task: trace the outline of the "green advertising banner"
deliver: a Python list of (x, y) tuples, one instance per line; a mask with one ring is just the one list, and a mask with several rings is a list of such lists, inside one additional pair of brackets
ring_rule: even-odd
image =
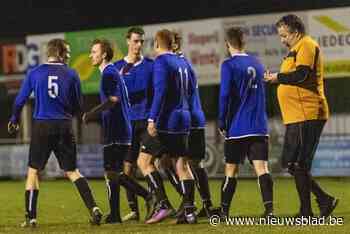
[(113, 29), (93, 30), (84, 31), (76, 32), (69, 32), (65, 33), (65, 38), (71, 47), (71, 57), (69, 65), (77, 71), (80, 77), (82, 86), (82, 90), (84, 94), (94, 94), (99, 92), (99, 88), (100, 74), (97, 67), (93, 67), (91, 64), (91, 61), (89, 57), (90, 51), (90, 47), (93, 40), (97, 38), (103, 38), (109, 40), (112, 44), (114, 52), (113, 62), (122, 58), (126, 55), (127, 49), (125, 38), (127, 28), (111, 28)]

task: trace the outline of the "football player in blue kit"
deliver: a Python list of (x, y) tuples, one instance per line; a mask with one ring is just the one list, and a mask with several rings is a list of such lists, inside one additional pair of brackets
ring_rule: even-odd
[(33, 122), (32, 133), (29, 151), (29, 156), (28, 169), (25, 189), (25, 222), (21, 225), (24, 227), (35, 227), (37, 224), (37, 203), (39, 192), (39, 172), (43, 170), (53, 150), (58, 161), (60, 168), (64, 170), (66, 175), (75, 185), (85, 205), (89, 210), (92, 217), (91, 223), (99, 225), (102, 217), (102, 214), (96, 203), (87, 181), (79, 172), (77, 168), (77, 156), (76, 143), (72, 128), (72, 120), (73, 116), (81, 113), (82, 107), (82, 101), (80, 79), (76, 71), (68, 67), (66, 64), (69, 57), (70, 49), (66, 41), (59, 39), (53, 39), (48, 42), (47, 49), (47, 62), (29, 71), (21, 86), (20, 91), (15, 101), (12, 115), (8, 125), (8, 131), (11, 133), (19, 129), (19, 121), (21, 112), (24, 105), (32, 92), (34, 92), (35, 102), (35, 107), (33, 115)]
[(146, 179), (153, 188), (160, 204), (159, 210), (145, 223), (155, 223), (160, 221), (169, 216), (171, 212), (169, 200), (166, 195), (161, 176), (152, 163), (155, 157), (160, 157), (165, 153), (177, 158), (177, 163), (176, 167), (182, 187), (184, 201), (185, 219), (187, 223), (196, 223), (196, 216), (194, 212), (194, 180), (188, 168), (187, 158), (188, 148), (188, 137), (191, 123), (190, 102), (190, 96), (195, 92), (195, 88), (190, 81), (188, 64), (177, 55), (172, 52), (173, 35), (171, 31), (164, 29), (157, 32), (155, 36), (154, 46), (157, 56), (154, 62), (153, 80), (154, 94), (151, 108), (148, 120), (147, 137), (142, 143), (141, 150), (138, 160), (138, 165)]
[[(212, 204), (209, 187), (208, 178), (207, 174), (205, 170), (201, 165), (201, 161), (205, 158), (206, 145), (205, 140), (205, 124), (206, 122), (204, 113), (202, 109), (201, 102), (199, 94), (197, 78), (191, 64), (184, 55), (181, 50), (181, 41), (182, 39), (178, 32), (174, 32), (173, 52), (175, 53), (187, 63), (189, 67), (190, 75), (192, 86), (196, 88), (196, 90), (190, 98), (191, 120), (191, 125), (189, 137), (189, 162), (191, 171), (195, 179), (195, 184), (200, 194), (202, 201), (203, 205), (202, 209), (198, 212), (197, 217), (210, 217), (211, 213)], [(181, 205), (179, 210), (178, 215), (181, 215)], [(167, 177), (171, 178), (177, 178), (173, 175)], [(171, 170), (168, 172), (170, 175)], [(169, 169), (165, 170), (169, 171)]]
[[(134, 177), (136, 163), (140, 150), (141, 142), (144, 138), (147, 130), (147, 121), (152, 100), (153, 92), (152, 84), (153, 68), (153, 60), (142, 55), (142, 48), (144, 41), (144, 30), (139, 27), (131, 27), (126, 34), (126, 41), (128, 48), (128, 53), (124, 58), (115, 62), (114, 64), (117, 69), (127, 88), (130, 106), (129, 112), (129, 116), (131, 123), (132, 133), (130, 150), (124, 160), (124, 173), (129, 176)], [(130, 190), (126, 190), (128, 202), (131, 212), (123, 217), (123, 221), (132, 220), (139, 220), (139, 216), (138, 201), (134, 193)]]
[(273, 215), (273, 181), (268, 169), (268, 124), (266, 110), (265, 89), (263, 80), (264, 74), (264, 66), (254, 57), (244, 52), (244, 37), (243, 32), (238, 26), (227, 30), (225, 39), (227, 48), (231, 56), (222, 63), (221, 68), (220, 98), (219, 103), (219, 127), (220, 131), (225, 138), (224, 152), (225, 156), (225, 177), (222, 183), (221, 190), (221, 208), (222, 216), (227, 217), (229, 214), (230, 205), (236, 189), (239, 164), (243, 163), (247, 156), (254, 168), (257, 176), (260, 189), (265, 210), (263, 216), (268, 216)]
[(103, 136), (103, 154), (105, 173), (110, 209), (110, 213), (106, 218), (106, 223), (121, 223), (120, 210), (120, 185), (140, 196), (144, 198), (146, 202), (147, 213), (146, 217), (150, 216), (153, 204), (152, 196), (149, 192), (130, 177), (123, 173), (123, 163), (124, 159), (128, 153), (131, 142), (131, 127), (129, 117), (129, 106), (128, 95), (124, 80), (120, 78), (119, 73), (115, 66), (110, 62), (113, 57), (113, 51), (111, 45), (107, 40), (101, 39), (95, 39), (92, 44), (90, 55), (91, 60), (93, 65), (98, 67), (101, 73), (100, 94), (101, 104), (95, 107), (91, 110), (83, 115), (83, 121), (86, 123), (95, 115), (102, 113)]

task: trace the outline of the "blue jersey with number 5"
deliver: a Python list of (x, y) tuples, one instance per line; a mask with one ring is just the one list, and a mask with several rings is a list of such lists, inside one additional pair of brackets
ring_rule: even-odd
[(149, 118), (156, 122), (157, 130), (160, 132), (173, 133), (178, 134), (189, 133), (191, 125), (190, 98), (195, 91), (195, 88), (192, 82), (190, 68), (187, 62), (178, 56), (172, 53), (167, 53), (159, 56), (155, 59), (153, 71), (153, 79), (154, 95)]
[(236, 54), (222, 63), (221, 70), (220, 96), (219, 105), (219, 127), (227, 132), (226, 138), (229, 139), (240, 138), (252, 136), (266, 136), (268, 133), (268, 127), (266, 110), (265, 91), (264, 83), (263, 79), (264, 69), (263, 65), (254, 57), (241, 52), (240, 54)]
[(69, 68), (64, 63), (45, 63), (29, 71), (26, 77), (22, 83), (20, 91), (16, 98), (13, 109), (13, 113), (11, 119), (12, 122), (17, 123), (19, 119), (22, 108), (32, 92), (34, 92), (35, 102), (35, 108), (33, 114), (33, 119), (48, 120), (54, 120), (71, 119), (76, 112), (81, 111), (82, 104), (81, 87), (79, 76), (74, 70)]

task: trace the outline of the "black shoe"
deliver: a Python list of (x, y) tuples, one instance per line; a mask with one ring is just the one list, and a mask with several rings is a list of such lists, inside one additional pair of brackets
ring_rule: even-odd
[(184, 214), (178, 217), (177, 218), (175, 223), (178, 224), (196, 224), (197, 222), (197, 218), (195, 213), (194, 212), (186, 215)]
[(213, 216), (214, 215), (221, 216), (221, 208), (219, 207), (215, 207), (217, 208), (212, 208), (210, 211), (210, 215)]
[(196, 224), (197, 222), (197, 218), (195, 213), (193, 212), (189, 214), (185, 214), (185, 218), (188, 224)]
[(262, 213), (261, 218), (270, 218), (268, 217), (272, 218), (270, 217), (276, 217), (271, 210), (265, 210), (263, 214)]
[(155, 212), (157, 208), (157, 203), (153, 196), (152, 197), (145, 201), (146, 207), (146, 213), (145, 220), (149, 220), (153, 215)]
[[(177, 218), (183, 215), (184, 215), (184, 205), (183, 200), (179, 207), (176, 211), (175, 215), (173, 215)], [(196, 210), (197, 212), (197, 208), (195, 205), (193, 208), (194, 213)]]
[(221, 207), (215, 207), (217, 208), (212, 208), (210, 211), (210, 215), (209, 219), (212, 216), (219, 216), (221, 221), (226, 221), (226, 220), (229, 215), (229, 213), (228, 212), (224, 212)]
[(21, 225), (21, 227), (26, 228), (33, 228), (37, 227), (37, 220), (35, 219), (30, 219), (26, 214), (25, 219), (25, 220)]
[(332, 197), (330, 197), (330, 198), (324, 201), (322, 201), (316, 200), (316, 201), (318, 204), (320, 211), (320, 216), (323, 217), (327, 218), (333, 211), (335, 209), (339, 202), (339, 199)]
[(102, 216), (103, 216), (101, 211), (99, 207), (94, 207), (91, 212), (91, 218), (90, 223), (93, 225), (99, 225), (101, 224)]
[(184, 212), (183, 214), (178, 216), (176, 219), (175, 225), (176, 224), (187, 224), (187, 220), (185, 218)]
[(108, 214), (105, 219), (105, 223), (108, 224), (122, 223), (122, 221), (119, 215), (119, 217), (117, 216), (113, 216), (110, 214)]

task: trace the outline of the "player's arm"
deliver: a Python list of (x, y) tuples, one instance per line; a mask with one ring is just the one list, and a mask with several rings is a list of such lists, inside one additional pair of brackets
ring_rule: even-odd
[(228, 108), (230, 95), (230, 91), (232, 88), (231, 79), (232, 81), (232, 73), (228, 63), (224, 62), (221, 67), (221, 80), (220, 84), (219, 105), (219, 130), (223, 135), (226, 130), (227, 126), (226, 125), (226, 117), (228, 112)]
[[(90, 119), (104, 111), (109, 109), (113, 107), (114, 105), (120, 101), (120, 91), (118, 87), (117, 79), (113, 77), (112, 73), (111, 75), (106, 75), (102, 77), (102, 91), (108, 98), (106, 101), (96, 106), (89, 111), (83, 115), (83, 122), (87, 123)], [(114, 75), (118, 75), (117, 73)]]
[(75, 73), (74, 76), (73, 90), (71, 92), (71, 96), (73, 104), (73, 115), (76, 114), (81, 114), (82, 112), (83, 101), (81, 88), (81, 84), (80, 79), (77, 73)]
[(31, 73), (28, 73), (21, 86), (20, 92), (19, 93), (16, 98), (13, 106), (12, 115), (9, 121), (8, 126), (8, 133), (12, 133), (18, 130), (19, 128), (19, 120), (21, 112), (24, 106), (33, 90), (31, 83), (32, 76)]
[(158, 118), (163, 100), (166, 92), (167, 90), (167, 80), (168, 72), (163, 61), (159, 60), (155, 62), (154, 67), (153, 83), (154, 93), (149, 119), (150, 122), (156, 122)]
[(96, 116), (102, 112), (111, 108), (119, 101), (119, 98), (115, 96), (109, 96), (108, 100), (100, 104), (101, 105), (96, 106), (89, 111), (84, 114), (83, 117), (83, 122), (87, 122), (92, 118)]
[(167, 91), (167, 82), (168, 72), (166, 68), (166, 65), (163, 60), (157, 59), (154, 64), (153, 77), (153, 82), (154, 94), (152, 104), (148, 121), (149, 123), (148, 130), (151, 136), (152, 135), (156, 135), (155, 124), (159, 116), (160, 111), (166, 91)]

